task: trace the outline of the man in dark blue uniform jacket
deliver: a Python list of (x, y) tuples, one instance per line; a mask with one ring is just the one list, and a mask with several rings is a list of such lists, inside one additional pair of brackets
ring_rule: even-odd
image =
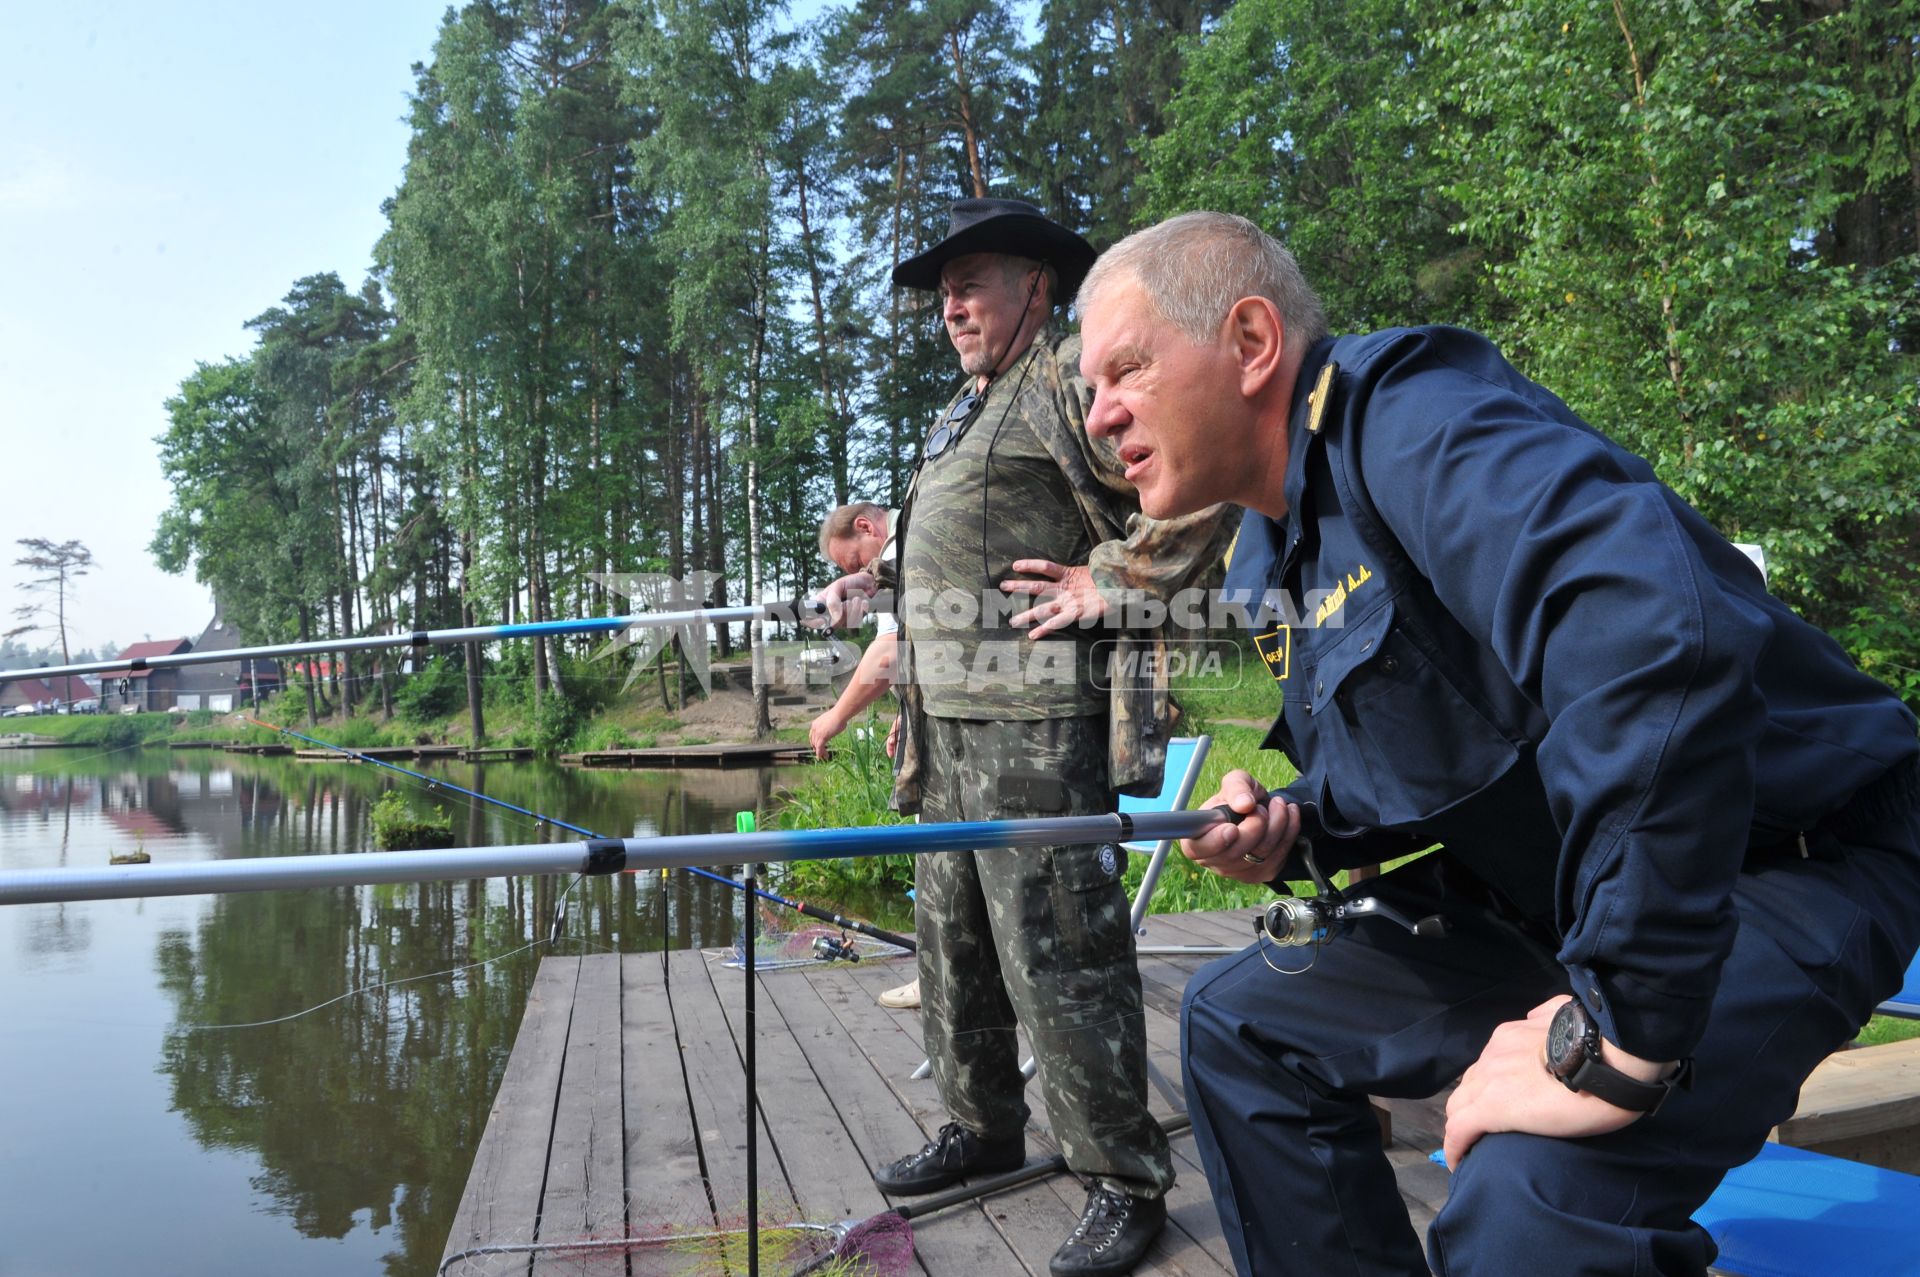
[[(1110, 249), (1082, 288), (1083, 373), (1097, 391), (1087, 430), (1113, 439), (1147, 514), (1161, 519), (1225, 500), (1248, 508), (1236, 563), (1264, 563), (1280, 615), (1259, 637), (1284, 705), (1268, 739), (1300, 773), (1280, 794), (1235, 771), (1215, 798), (1247, 816), (1184, 846), (1191, 859), (1243, 882), (1302, 878), (1307, 845), (1325, 871), (1442, 847), (1367, 884), (1405, 916), (1443, 916), (1450, 934), (1438, 940), (1370, 920), (1314, 952), (1310, 971), (1259, 946), (1203, 970), (1186, 992), (1182, 1044), (1193, 1126), (1230, 1246), (1242, 1273), (1459, 1273), (1701, 1273), (1715, 1252), (1689, 1213), (1793, 1111), (1800, 1082), (1895, 989), (1920, 937), (1920, 753), (1913, 714), (1768, 592), (1759, 571), (1631, 454), (1607, 440), (1473, 333), (1436, 327), (1327, 339), (1319, 304), (1286, 251), (1242, 218), (1189, 213)], [(1457, 1077), (1444, 1140), (1454, 1185), (1421, 1256), (1366, 1097), (1429, 1096)]]

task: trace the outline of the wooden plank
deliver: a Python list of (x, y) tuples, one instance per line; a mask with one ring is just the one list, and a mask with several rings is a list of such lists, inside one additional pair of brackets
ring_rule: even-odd
[(723, 766), (812, 761), (811, 747), (789, 743), (747, 743), (652, 747), (643, 749), (601, 750), (562, 755), (560, 761), (565, 764), (589, 767), (642, 767)]
[[(734, 981), (718, 982), (709, 977), (707, 960), (699, 951), (686, 950), (668, 955), (669, 986), (693, 1111), (712, 1202), (722, 1222), (743, 1223), (747, 1204), (745, 1073), (739, 1046), (718, 999), (743, 997), (742, 973), (720, 968), (720, 974), (734, 976)], [(757, 1172), (761, 1193), (774, 1200), (791, 1196), (792, 1187), (784, 1182), (765, 1124), (757, 1129)]]
[[(626, 1189), (622, 1151), (622, 1058), (620, 960), (617, 954), (581, 957), (552, 1130), (540, 1219), (541, 1241), (561, 1241), (622, 1236), (626, 1225)], [(534, 1257), (532, 1277), (555, 1277), (562, 1272), (578, 1272), (577, 1258)]]
[[(531, 1241), (538, 1216), (572, 1010), (572, 997), (579, 973), (578, 957), (547, 957), (541, 963), (450, 1233), (446, 1255), (489, 1244)], [(467, 1264), (464, 1273), (525, 1271), (528, 1263), (523, 1255), (516, 1264), (503, 1262), (495, 1269)]]
[[(543, 964), (448, 1244), (448, 1253), (490, 1241), (527, 1240), (540, 1210), (547, 1240), (619, 1232), (621, 1175), (629, 1226), (638, 1233), (663, 1224), (692, 1231), (714, 1223), (701, 1166), (717, 1197), (723, 1226), (740, 1225), (745, 1197), (741, 974), (687, 953), (551, 960)], [(872, 999), (911, 974), (912, 961), (810, 967), (760, 974), (757, 1034), (761, 1112), (762, 1224), (772, 1225), (767, 1208), (790, 1203), (807, 1220), (865, 1219), (884, 1207), (869, 1178), (873, 1167), (915, 1147), (947, 1120), (932, 1083), (908, 1078), (922, 1057), (917, 1012), (888, 1011)], [(1045, 1272), (1048, 1257), (1071, 1228), (1085, 1197), (1080, 1183), (1064, 1176), (914, 1222), (920, 1268), (932, 1277)], [(1169, 1200), (1171, 1222), (1139, 1271), (1148, 1277), (1222, 1277), (1232, 1267), (1189, 1132), (1173, 1137), (1178, 1179)], [(1180, 1106), (1177, 997), (1196, 961), (1148, 958), (1142, 961), (1152, 1110), (1164, 1120)], [(1428, 1147), (1402, 1142), (1389, 1152), (1416, 1230), (1423, 1234), (1446, 1197), (1446, 1172), (1423, 1161)], [(1037, 1095), (1029, 1155), (1050, 1155), (1055, 1149)], [(499, 1259), (500, 1271), (530, 1272), (523, 1256)], [(1209, 922), (1208, 915), (1184, 915), (1181, 927)], [(605, 1157), (623, 1119), (619, 1154)]]
[(1154, 934), (1156, 923), (1182, 934), (1183, 938), (1172, 942), (1179, 943), (1220, 944), (1240, 949), (1255, 941), (1250, 919), (1258, 910), (1250, 905), (1234, 909), (1149, 916), (1146, 923), (1150, 937)]
[[(1172, 1224), (1136, 1271), (1140, 1273), (1216, 1277), (1231, 1271), (1204, 1175), (1182, 1146), (1190, 1151), (1190, 1137), (1176, 1137), (1176, 1184), (1168, 1199)], [(998, 1222), (1023, 1262), (1034, 1272), (1045, 1272), (1048, 1259), (1076, 1222), (1084, 1204), (1085, 1188), (1076, 1177), (1058, 1176), (1027, 1192)], [(1175, 1090), (1179, 1087), (1176, 1020), (1150, 1007), (1146, 1012), (1150, 1061)], [(1027, 1095), (1033, 1118), (1029, 1138), (1030, 1151), (1048, 1157), (1058, 1152), (1037, 1086)], [(930, 1082), (908, 1084), (927, 1089), (930, 1112), (926, 1118), (929, 1134), (947, 1119)], [(916, 1012), (890, 1012), (872, 1003), (852, 1002), (845, 1007), (846, 1015), (909, 1016), (917, 1023)], [(854, 977), (869, 997), (892, 983), (877, 971), (860, 970)], [(1180, 1108), (1150, 1084), (1149, 1109), (1164, 1118)], [(912, 1058), (883, 1073), (889, 1080), (904, 1079), (923, 1056), (916, 1045), (905, 1054)], [(1210, 1243), (1219, 1256), (1208, 1253)]]
[[(779, 996), (780, 1014), (854, 1151), (839, 1173), (861, 1176), (875, 1201), (885, 1202), (869, 1179), (874, 1168), (914, 1149), (927, 1138), (927, 1131), (901, 1101), (874, 1063), (869, 1049), (877, 1044), (851, 1035), (830, 1004), (848, 1005), (868, 999), (867, 990), (846, 972), (809, 972), (792, 992)], [(915, 1247), (927, 1273), (965, 1275), (1007, 1272), (1017, 1262), (979, 1205), (957, 1208), (915, 1225)], [(887, 1038), (905, 1036), (894, 1024), (878, 1024), (872, 1032)], [(931, 1093), (930, 1081), (908, 1085)], [(914, 1039), (905, 1054), (917, 1054), (920, 1045)]]
[(706, 1195), (701, 1154), (690, 1107), (682, 1053), (669, 994), (665, 954), (626, 954), (622, 959), (622, 1037), (624, 1117), (623, 1150), (630, 1207), (628, 1224), (638, 1235), (663, 1226), (692, 1230), (714, 1224), (713, 1214)]
[[(918, 1145), (919, 1130), (856, 1049), (850, 1047), (812, 985), (792, 971), (767, 973), (761, 980), (763, 1026), (760, 1093), (764, 1112), (799, 1201), (802, 1218), (812, 1222), (865, 1220), (885, 1210), (889, 1204), (870, 1179), (872, 1167)], [(916, 1232), (916, 1245), (927, 1271), (968, 1274), (1004, 1270), (1010, 1257), (991, 1229), (982, 1220), (973, 1228)], [(879, 1138), (863, 1138), (875, 1121), (892, 1128)], [(739, 1009), (723, 999), (737, 1030)]]
[[(822, 1083), (795, 1040), (778, 1004), (804, 989), (803, 983), (783, 978), (772, 988), (763, 974), (756, 980), (755, 1035), (756, 1048), (755, 1085), (762, 1126), (779, 1158), (779, 1167), (761, 1167), (763, 1182), (779, 1171), (793, 1188), (792, 1202), (778, 1204), (799, 1212), (799, 1218), (820, 1222), (865, 1218), (886, 1206), (870, 1183), (862, 1189), (858, 1176), (846, 1174), (850, 1162), (857, 1162), (860, 1155), (830, 1105), (822, 1104)], [(745, 1043), (744, 972), (707, 963), (703, 967), (714, 988), (715, 999), (735, 1039)], [(763, 1208), (763, 1220), (774, 1221), (777, 1211)]]
[[(909, 1017), (917, 1028), (918, 1012), (890, 1012), (872, 1000), (880, 990), (893, 984), (862, 963), (849, 972), (829, 971), (828, 977), (853, 978), (854, 988), (822, 983), (823, 999), (850, 1040), (858, 1043), (877, 1076), (913, 1116), (919, 1131), (902, 1141), (897, 1138), (874, 1151), (874, 1165), (901, 1156), (933, 1136), (948, 1119), (931, 1079), (911, 1080), (911, 1072), (926, 1057), (919, 1039), (887, 1024), (894, 1015)], [(1012, 1257), (984, 1271), (1046, 1273), (1046, 1260), (1077, 1219), (1079, 1201), (1068, 1208), (1048, 1181), (994, 1196), (989, 1202), (961, 1208), (916, 1226), (916, 1239), (936, 1227), (952, 1227), (975, 1214), (993, 1228)], [(1051, 1156), (1056, 1150), (1037, 1097), (1030, 1102), (1035, 1118), (1028, 1130), (1028, 1158)]]
[(1920, 1125), (1920, 1038), (1841, 1051), (1823, 1060), (1801, 1088), (1799, 1104), (1793, 1117), (1778, 1127), (1779, 1142), (1804, 1147)]
[[(1185, 1271), (1231, 1273), (1232, 1267), (1218, 1215), (1189, 1129), (1173, 1136), (1169, 1142), (1175, 1159), (1176, 1182), (1167, 1197), (1170, 1231), (1179, 1230), (1192, 1248), (1205, 1255), (1216, 1267), (1209, 1271), (1183, 1251), (1175, 1252), (1187, 1266)], [(1163, 1012), (1150, 1003), (1145, 1019), (1150, 1087), (1150, 1107), (1161, 1120), (1186, 1111), (1180, 1055), (1177, 1003), (1172, 1013)], [(1143, 987), (1149, 977), (1149, 965), (1156, 968), (1169, 965), (1166, 959), (1142, 958)], [(1162, 1083), (1176, 1092), (1171, 1099), (1160, 1094)], [(1169, 1246), (1167, 1238), (1159, 1244)]]

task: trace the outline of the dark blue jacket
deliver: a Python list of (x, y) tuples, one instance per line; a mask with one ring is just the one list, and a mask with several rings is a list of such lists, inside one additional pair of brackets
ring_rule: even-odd
[[(1859, 672), (1838, 645), (1768, 594), (1759, 571), (1635, 457), (1578, 419), (1557, 397), (1518, 374), (1484, 338), (1461, 330), (1423, 327), (1322, 341), (1301, 368), (1291, 420), (1284, 524), (1248, 512), (1227, 585), (1283, 590), (1283, 624), (1256, 627), (1283, 692), (1283, 711), (1268, 739), (1301, 770), (1289, 796), (1315, 802), (1327, 832), (1353, 841), (1320, 840), (1321, 865), (1362, 863), (1438, 840), (1520, 908), (1553, 927), (1573, 986), (1615, 1042), (1649, 1059), (1684, 1058), (1699, 1036), (1735, 924), (1728, 893), (1751, 849), (1793, 838), (1920, 749), (1914, 717), (1885, 686)], [(1308, 396), (1329, 360), (1337, 367), (1324, 411), (1311, 414)]]

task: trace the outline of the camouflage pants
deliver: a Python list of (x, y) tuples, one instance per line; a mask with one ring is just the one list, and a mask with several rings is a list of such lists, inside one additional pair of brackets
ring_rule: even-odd
[[(953, 1119), (992, 1139), (1020, 1132), (1029, 1116), (1015, 1042), (1016, 1019), (1032, 1042), (1048, 1117), (1070, 1168), (1142, 1197), (1162, 1195), (1175, 1178), (1165, 1134), (1147, 1111), (1145, 1032), (1141, 988), (1128, 922), (1129, 905), (1120, 879), (1126, 853), (1110, 846), (1082, 845), (930, 854), (916, 862), (916, 917), (925, 1043), (942, 1100)], [(1112, 812), (1106, 719), (1072, 718), (1017, 722), (926, 718), (928, 776), (920, 819), (927, 823)]]

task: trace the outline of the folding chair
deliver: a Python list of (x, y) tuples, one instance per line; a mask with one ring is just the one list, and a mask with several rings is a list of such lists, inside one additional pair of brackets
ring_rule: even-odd
[(1920, 1177), (1769, 1141), (1754, 1160), (1730, 1171), (1714, 1194), (1692, 1217), (1713, 1236), (1721, 1251), (1713, 1271), (1745, 1277), (1875, 1277), (1914, 1273), (1918, 1266), (1911, 1222), (1920, 1217)]
[(1907, 971), (1902, 988), (1876, 1009), (1879, 1014), (1910, 1019), (1920, 1019), (1920, 955), (1917, 955)]
[[(1186, 809), (1212, 744), (1210, 735), (1175, 738), (1169, 741), (1162, 791), (1145, 799), (1123, 796), (1118, 800), (1121, 813), (1176, 811)], [(1151, 899), (1175, 840), (1167, 839), (1155, 843), (1135, 841), (1122, 844), (1127, 851), (1149, 854), (1148, 864), (1131, 906), (1130, 923), (1136, 938), (1145, 933), (1145, 922)], [(1223, 955), (1239, 952), (1235, 947), (1198, 945), (1140, 945), (1136, 942), (1136, 953), (1162, 955)]]
[[(1211, 746), (1210, 735), (1169, 739), (1162, 789), (1151, 797), (1120, 796), (1118, 807), (1123, 814), (1182, 810), (1190, 799)], [(1174, 840), (1123, 843), (1125, 850), (1150, 854), (1149, 862), (1130, 908), (1130, 924), (1136, 937), (1143, 931), (1143, 920)], [(1239, 951), (1225, 946), (1153, 946), (1137, 948), (1137, 952), (1157, 954), (1226, 954)], [(923, 1061), (910, 1076), (918, 1080), (930, 1076), (930, 1061)], [(1036, 1064), (1030, 1056), (1022, 1065), (1023, 1074), (1030, 1078), (1035, 1074)]]

